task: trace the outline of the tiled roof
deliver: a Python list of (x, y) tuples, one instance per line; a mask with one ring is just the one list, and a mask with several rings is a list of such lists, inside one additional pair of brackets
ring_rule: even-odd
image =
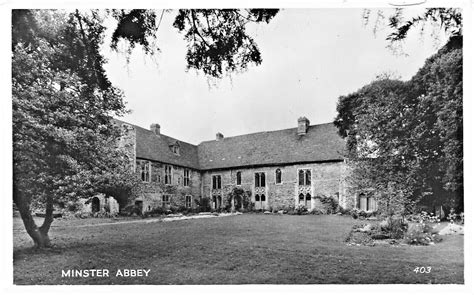
[[(197, 146), (176, 139), (162, 134), (158, 137), (154, 132), (132, 124), (128, 124), (135, 128), (136, 132), (136, 157), (180, 166), (187, 167), (199, 170)], [(179, 156), (171, 151), (170, 146), (176, 144), (176, 141), (179, 145)]]
[[(338, 135), (336, 127), (331, 123), (308, 126), (307, 134), (301, 136), (297, 135), (297, 128), (255, 133), (225, 138), (219, 140), (205, 141), (196, 146), (162, 134), (158, 136), (151, 131), (131, 124), (136, 130), (136, 158), (142, 158), (180, 166), (203, 170), (221, 169), (235, 167), (270, 165), (275, 165), (293, 163), (318, 162), (343, 160), (343, 154), (345, 146), (344, 140)], [(177, 141), (180, 146), (180, 155), (174, 154), (169, 147)]]
[(343, 153), (345, 146), (345, 142), (337, 133), (337, 128), (331, 123), (325, 124), (309, 126), (307, 134), (301, 136), (297, 135), (297, 128), (288, 129), (250, 134), (226, 138), (218, 141), (206, 141), (198, 145), (198, 151), (199, 165), (202, 170), (247, 166), (274, 165), (290, 163), (316, 162), (340, 160), (343, 160)]

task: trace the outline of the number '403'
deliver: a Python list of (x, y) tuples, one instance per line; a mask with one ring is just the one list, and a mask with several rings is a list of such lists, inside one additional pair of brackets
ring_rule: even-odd
[(416, 267), (413, 271), (416, 273), (430, 273), (431, 271), (431, 267), (427, 266), (429, 267)]

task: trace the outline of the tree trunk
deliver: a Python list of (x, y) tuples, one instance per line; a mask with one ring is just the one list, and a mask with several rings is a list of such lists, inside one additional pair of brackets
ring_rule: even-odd
[(51, 247), (51, 244), (48, 233), (53, 218), (52, 213), (52, 201), (51, 204), (51, 210), (49, 210), (49, 201), (47, 207), (45, 220), (43, 226), (39, 229), (34, 221), (34, 220), (30, 210), (29, 203), (25, 196), (21, 193), (14, 187), (14, 201), (19, 211), (26, 230), (28, 234), (33, 240), (34, 243), (37, 248), (44, 248)]

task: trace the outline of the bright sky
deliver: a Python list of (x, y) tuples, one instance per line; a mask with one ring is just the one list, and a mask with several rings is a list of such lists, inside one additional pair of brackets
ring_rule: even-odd
[(372, 23), (367, 28), (363, 25), (361, 9), (287, 9), (280, 12), (270, 23), (251, 27), (249, 31), (261, 50), (263, 61), (260, 66), (253, 66), (245, 73), (233, 75), (232, 80), (225, 78), (210, 88), (205, 76), (192, 70), (187, 73), (185, 60), (186, 46), (183, 37), (172, 25), (176, 12), (165, 13), (158, 34), (158, 45), (161, 51), (155, 60), (145, 57), (139, 48), (135, 50), (128, 66), (123, 55), (104, 49), (105, 55), (110, 59), (106, 69), (112, 83), (123, 90), (132, 113), (121, 119), (148, 129), (151, 123), (160, 123), (162, 133), (194, 144), (215, 138), (215, 133), (220, 132), (227, 136), (233, 136), (248, 133), (296, 127), (298, 117), (306, 116), (312, 124), (331, 122), (335, 117), (338, 97), (355, 91), (370, 82), (379, 74), (391, 71), (407, 81), (424, 63), (425, 59), (434, 54), (444, 41), (435, 42), (430, 36), (430, 29), (422, 36), (415, 32), (410, 35), (403, 48), (407, 56), (396, 55), (387, 48), (386, 31), (380, 31), (374, 36)]

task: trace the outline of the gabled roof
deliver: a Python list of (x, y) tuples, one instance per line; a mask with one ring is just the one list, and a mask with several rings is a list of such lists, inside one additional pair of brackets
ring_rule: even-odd
[[(187, 167), (199, 170), (197, 154), (197, 146), (176, 139), (163, 134), (157, 136), (154, 132), (132, 124), (127, 123), (135, 128), (136, 132), (136, 157), (184, 167)], [(170, 147), (176, 144), (178, 143), (180, 151), (178, 155), (172, 152)]]
[[(197, 146), (162, 134), (158, 136), (151, 131), (132, 124), (126, 123), (134, 127), (136, 131), (136, 157), (200, 170), (224, 169), (234, 167), (273, 165), (280, 165), (294, 163), (302, 163), (336, 161), (344, 160), (345, 141), (338, 135), (336, 126), (332, 123), (308, 126), (307, 134), (301, 136), (297, 134), (297, 128), (255, 133), (202, 142)], [(171, 151), (170, 146), (175, 144), (179, 143), (180, 152), (177, 156)]]
[(249, 166), (276, 165), (295, 163), (334, 161), (344, 160), (343, 154), (345, 147), (345, 141), (338, 135), (337, 130), (333, 123), (317, 125), (309, 126), (307, 134), (301, 136), (297, 135), (297, 128), (293, 128), (275, 131), (262, 132), (232, 137), (224, 138), (218, 141), (206, 141), (198, 145), (198, 151), (199, 165), (202, 170)]

